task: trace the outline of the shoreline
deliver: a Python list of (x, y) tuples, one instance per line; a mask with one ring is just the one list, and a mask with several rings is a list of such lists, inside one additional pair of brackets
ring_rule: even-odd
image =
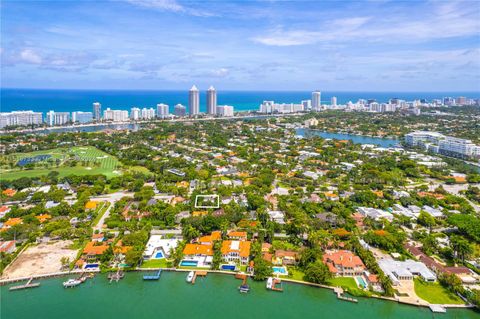
[[(102, 274), (102, 272), (98, 269), (96, 270), (91, 270), (87, 271), (81, 270), (76, 270), (36, 275), (28, 277), (21, 277), (5, 279), (0, 279), (0, 287), (17, 282), (31, 279), (35, 280), (62, 277), (75, 274), (89, 273)], [(356, 297), (366, 299), (373, 298), (386, 301), (391, 301), (406, 305), (420, 307), (429, 308), (432, 304), (426, 302), (423, 304), (404, 301), (391, 297), (372, 295), (368, 297), (364, 296)], [(279, 277), (283, 282), (319, 288), (327, 289), (334, 291), (335, 287), (331, 286), (292, 279)], [(161, 270), (163, 271), (183, 273), (197, 270), (193, 269), (167, 268), (137, 268), (132, 270), (126, 271), (127, 272), (148, 272)], [(446, 308), (469, 309), (476, 309), (475, 305), (467, 304), (441, 304), (440, 306)], [(224, 271), (220, 270), (211, 270), (201, 269), (209, 273), (234, 276), (237, 272)], [(250, 274), (246, 274), (250, 278), (254, 276)]]

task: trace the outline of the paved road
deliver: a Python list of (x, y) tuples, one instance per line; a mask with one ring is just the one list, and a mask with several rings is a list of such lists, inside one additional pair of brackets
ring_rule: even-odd
[(105, 219), (109, 217), (111, 210), (114, 206), (115, 202), (119, 200), (124, 197), (133, 197), (135, 193), (131, 192), (127, 192), (121, 191), (123, 192), (118, 192), (110, 194), (102, 195), (90, 198), (92, 199), (90, 200), (101, 201), (105, 201), (110, 203), (110, 205), (98, 222), (93, 228), (94, 232), (96, 230), (102, 231), (104, 223)]

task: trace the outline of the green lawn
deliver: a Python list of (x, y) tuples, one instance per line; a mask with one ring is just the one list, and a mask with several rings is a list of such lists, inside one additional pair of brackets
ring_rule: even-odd
[(288, 277), (294, 280), (303, 281), (304, 281), (303, 276), (304, 278), (304, 273), (296, 268), (290, 267), (288, 269)]
[(160, 259), (151, 259), (143, 262), (140, 268), (167, 268), (171, 267), (171, 264), (164, 258)]
[(337, 277), (330, 279), (327, 283), (328, 285), (336, 287), (338, 286), (341, 287), (347, 292), (352, 295), (356, 296), (369, 295), (368, 291), (365, 291), (359, 288), (354, 278), (352, 277)]
[(415, 293), (422, 299), (430, 303), (435, 304), (464, 304), (463, 300), (459, 297), (442, 286), (438, 282), (432, 283), (427, 283), (415, 277), (414, 281), (414, 285)]
[[(31, 157), (38, 155), (51, 155), (54, 160), (60, 159), (60, 165), (57, 168), (56, 163), (46, 167), (40, 164), (46, 163), (47, 165), (48, 161), (38, 163), (34, 169), (28, 170), (23, 170), (18, 167), (11, 169), (1, 169), (0, 172), (2, 179), (17, 179), (23, 177), (36, 177), (46, 175), (52, 171), (58, 171), (61, 177), (72, 174), (79, 175), (91, 175), (102, 174), (110, 178), (121, 174), (121, 163), (114, 157), (94, 147), (89, 146), (85, 147), (59, 148), (48, 150), (38, 151), (27, 153), (15, 153), (2, 158), (3, 162), (7, 159), (16, 162), (22, 158)], [(64, 164), (71, 156), (78, 161), (78, 165), (73, 167)], [(136, 170), (140, 170), (138, 167)]]

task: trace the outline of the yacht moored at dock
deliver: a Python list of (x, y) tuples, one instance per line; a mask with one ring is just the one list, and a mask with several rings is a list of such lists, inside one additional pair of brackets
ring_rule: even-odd
[(195, 274), (194, 271), (190, 271), (187, 276), (186, 279), (187, 282), (190, 283), (191, 283), (193, 279)]

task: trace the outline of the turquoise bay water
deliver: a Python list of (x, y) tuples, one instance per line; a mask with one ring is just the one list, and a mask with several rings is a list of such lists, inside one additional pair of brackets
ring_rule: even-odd
[(396, 139), (380, 138), (358, 135), (337, 133), (333, 133), (316, 130), (306, 129), (297, 129), (296, 134), (304, 137), (319, 136), (326, 139), (346, 140), (350, 140), (356, 144), (371, 144), (378, 145), (382, 147), (392, 147), (398, 144), (400, 142)]
[(0, 318), (5, 319), (13, 319), (48, 318), (53, 319), (114, 318), (118, 319), (129, 318), (141, 319), (164, 318), (217, 319), (264, 318), (268, 319), (299, 318), (309, 319), (336, 318), (340, 319), (383, 318), (415, 319), (420, 318), (478, 318), (479, 314), (472, 310), (460, 309), (449, 309), (446, 314), (433, 315), (429, 309), (398, 304), (394, 302), (361, 298), (357, 304), (337, 300), (334, 293), (330, 290), (294, 284), (284, 283), (284, 293), (267, 291), (264, 282), (249, 282), (252, 288), (250, 294), (240, 294), (236, 288), (241, 284), (233, 276), (210, 274), (206, 278), (198, 279), (195, 285), (185, 283), (186, 274), (163, 272), (159, 281), (142, 281), (142, 273), (127, 273), (126, 278), (117, 283), (109, 284), (105, 275), (100, 275), (76, 288), (64, 289), (61, 284), (65, 278), (43, 280), (40, 287), (27, 290), (10, 292), (6, 286), (1, 287), (1, 303)]
[[(165, 103), (169, 105), (172, 112), (175, 104), (180, 103), (184, 105), (188, 104), (188, 88), (181, 91), (170, 91), (86, 90), (47, 90), (25, 89), (0, 89), (0, 104), (2, 113), (14, 110), (32, 110), (45, 113), (50, 110), (61, 111), (92, 111), (92, 103), (97, 101), (101, 103), (103, 109), (110, 108), (129, 110), (133, 107), (154, 107), (159, 103)], [(273, 100), (280, 103), (292, 103), (311, 98), (311, 92), (307, 91), (225, 91), (218, 89), (218, 104), (234, 105), (236, 111), (257, 110), (263, 100)], [(480, 98), (480, 92), (340, 92), (328, 91), (322, 93), (322, 103), (329, 104), (331, 96), (336, 96), (339, 104), (346, 103), (350, 100), (354, 102), (361, 98), (366, 99), (375, 99), (379, 102), (386, 102), (392, 98), (399, 98), (407, 100), (411, 100), (424, 98), (430, 100), (435, 98), (464, 96), (471, 98)], [(206, 108), (206, 88), (200, 88), (200, 110), (204, 112)]]

